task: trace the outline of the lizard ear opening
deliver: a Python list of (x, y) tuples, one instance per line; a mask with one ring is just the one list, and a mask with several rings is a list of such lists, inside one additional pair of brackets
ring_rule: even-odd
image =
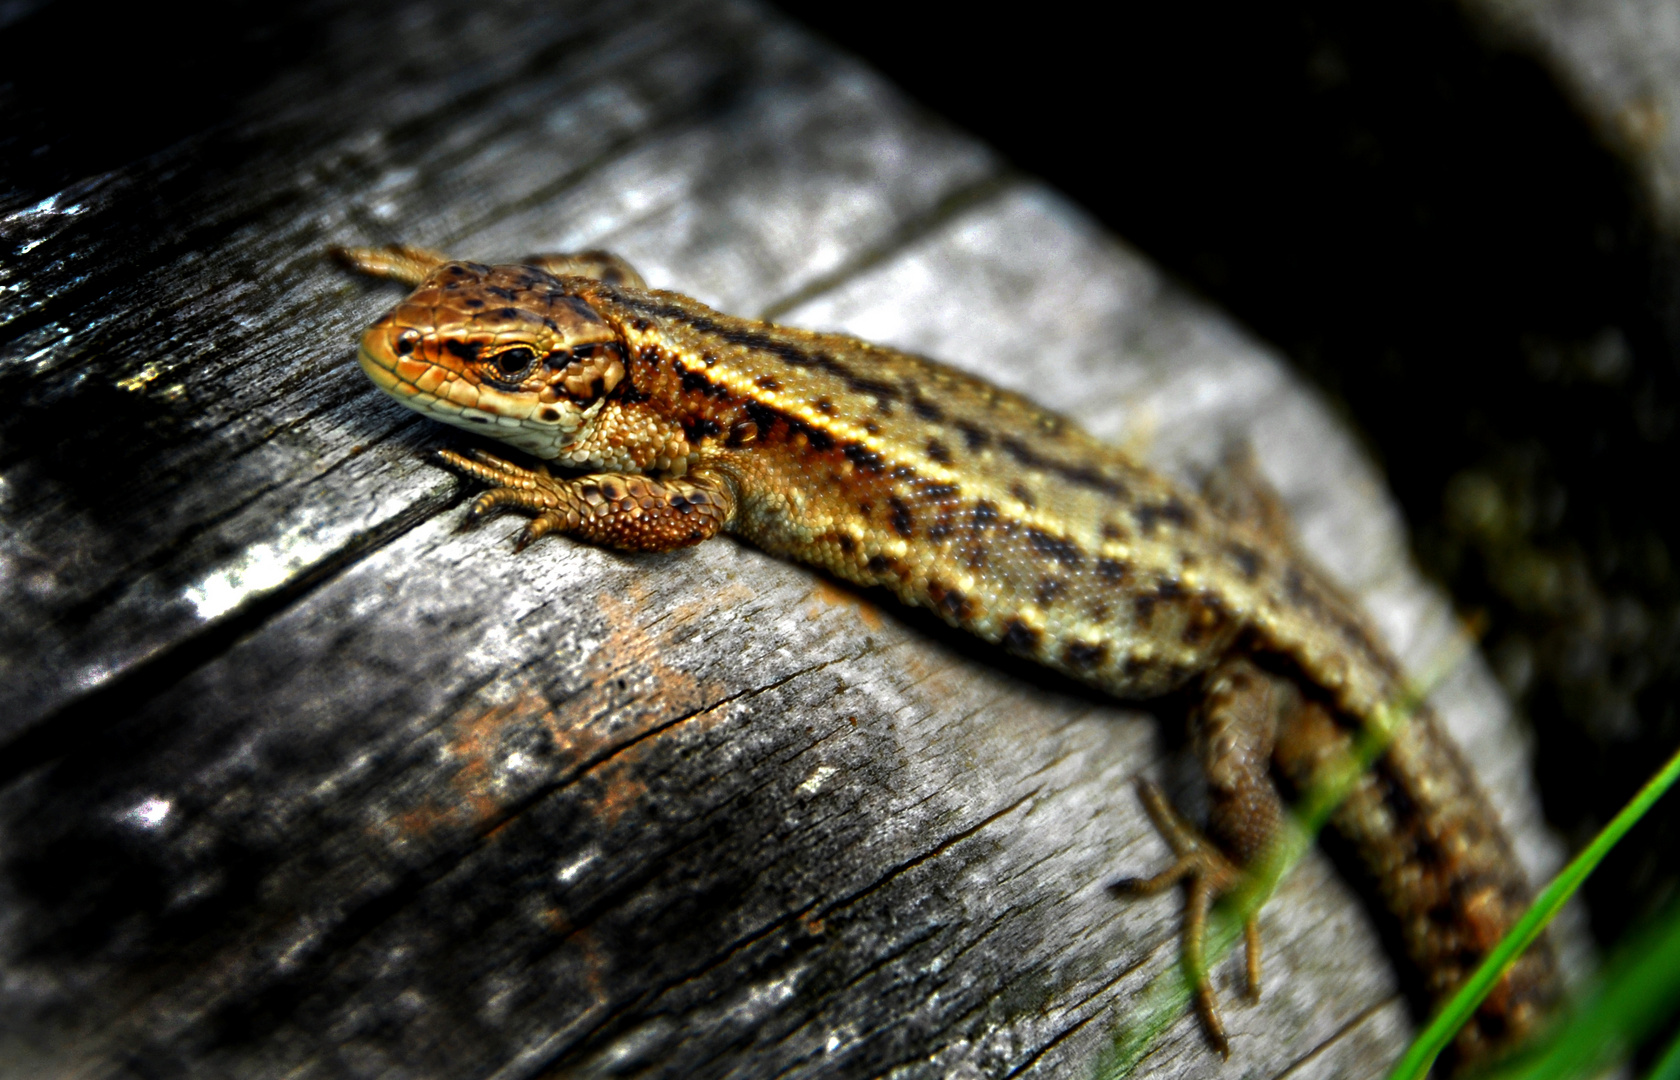
[(589, 402), (610, 393), (622, 383), (626, 376), (623, 347), (617, 342), (578, 345), (571, 350), (572, 362), (563, 368), (552, 385), (577, 401)]

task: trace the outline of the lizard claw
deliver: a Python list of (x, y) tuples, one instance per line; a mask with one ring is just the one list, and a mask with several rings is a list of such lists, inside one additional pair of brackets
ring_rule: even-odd
[(564, 515), (553, 509), (546, 510), (530, 521), (520, 533), (515, 543), (515, 553), (522, 551), (528, 546), (548, 533), (564, 526), (566, 522)]
[[(1221, 1056), (1229, 1058), (1230, 1044), (1217, 1011), (1217, 1003), (1204, 953), (1205, 924), (1213, 902), (1242, 882), (1243, 872), (1174, 810), (1161, 788), (1148, 780), (1138, 781), (1138, 792), (1148, 814), (1176, 856), (1172, 866), (1149, 878), (1123, 878), (1109, 884), (1110, 891), (1127, 896), (1151, 896), (1183, 882), (1187, 890), (1181, 960), (1193, 992), (1195, 1007), (1208, 1041)], [(1260, 940), (1257, 917), (1251, 915), (1244, 926), (1247, 959), (1248, 997), (1258, 1001), (1260, 989)]]

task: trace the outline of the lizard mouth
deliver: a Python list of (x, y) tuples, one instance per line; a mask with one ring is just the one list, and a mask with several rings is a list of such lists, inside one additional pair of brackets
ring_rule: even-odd
[(399, 357), (363, 339), (356, 356), (362, 369), (379, 389), (403, 404), (436, 420), (503, 440), (539, 458), (553, 460), (572, 445), (605, 403), (602, 397), (585, 409), (563, 399), (547, 405), (526, 394), (511, 394), (481, 383), (476, 384), (443, 366), (415, 357)]

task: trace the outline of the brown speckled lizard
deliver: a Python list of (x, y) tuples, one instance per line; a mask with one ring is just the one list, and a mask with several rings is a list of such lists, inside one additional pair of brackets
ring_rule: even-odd
[[(518, 546), (554, 531), (627, 550), (669, 550), (728, 532), (863, 586), (882, 586), (965, 630), (1124, 700), (1195, 688), (1190, 734), (1208, 780), (1211, 844), (1178, 818), (1157, 788), (1142, 785), (1143, 801), (1179, 858), (1164, 874), (1115, 883), (1122, 892), (1188, 885), (1185, 951), (1203, 1027), (1215, 1048), (1228, 1049), (1199, 953), (1206, 911), (1266, 846), (1285, 813), (1278, 789), (1300, 791), (1349, 753), (1357, 733), (1405, 693), (1403, 675), (1352, 604), (1296, 553), (1276, 513), (1254, 487), (1196, 494), (1181, 490), (1066, 420), (1019, 396), (932, 361), (839, 335), (813, 333), (721, 314), (677, 293), (648, 290), (633, 269), (606, 253), (536, 256), (502, 267), (456, 261), (416, 248), (341, 250), (351, 267), (417, 287), (361, 337), (359, 363), (382, 390), (427, 416), (499, 439), (577, 476), (526, 468), (484, 453), (439, 452), (445, 464), (490, 486), (470, 506), (474, 520), (505, 506), (533, 514)], [(1525, 908), (1530, 891), (1491, 807), (1426, 709), (1407, 722), (1331, 819), (1366, 870), (1432, 1000), (1451, 993)], [(1537, 1024), (1556, 992), (1554, 965), (1543, 944), (1514, 966), (1455, 1044), (1461, 1065), (1512, 1044)], [(1258, 936), (1248, 927), (1250, 983), (1257, 988)]]

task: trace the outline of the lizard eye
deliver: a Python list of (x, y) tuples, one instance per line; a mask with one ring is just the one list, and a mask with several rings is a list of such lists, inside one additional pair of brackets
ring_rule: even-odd
[(537, 358), (534, 350), (524, 346), (517, 346), (498, 353), (491, 360), (500, 375), (510, 380), (518, 379), (532, 367)]

